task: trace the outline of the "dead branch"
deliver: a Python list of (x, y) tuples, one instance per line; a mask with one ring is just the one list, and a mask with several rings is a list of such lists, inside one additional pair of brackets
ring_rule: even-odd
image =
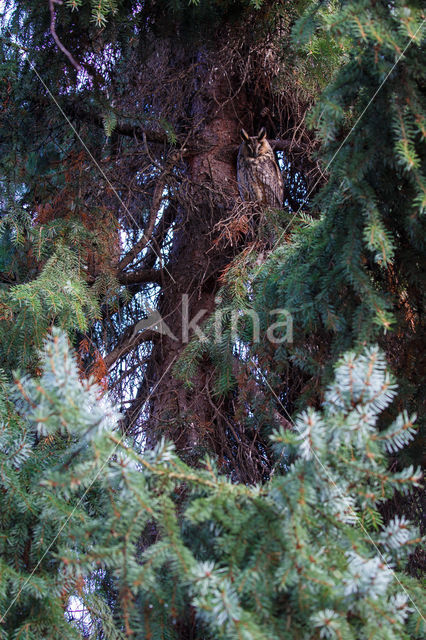
[(133, 284), (153, 283), (162, 284), (162, 278), (161, 271), (157, 269), (141, 269), (136, 271), (128, 273), (121, 273), (118, 277), (118, 281), (122, 284), (128, 285)]
[(126, 331), (126, 337), (121, 340), (120, 343), (103, 359), (108, 370), (114, 365), (117, 360), (136, 347), (141, 343), (156, 340), (159, 334), (155, 330), (147, 329), (135, 334), (134, 331), (138, 323), (136, 323)]
[[(135, 139), (144, 142), (144, 135), (148, 142), (163, 145), (168, 144), (167, 134), (144, 128), (139, 125), (135, 125), (127, 123), (118, 122), (115, 126), (114, 133)], [(93, 125), (104, 130), (104, 123), (101, 115), (87, 110), (76, 104), (71, 104), (64, 107), (64, 111), (71, 117), (78, 119)]]
[(81, 67), (80, 65), (62, 43), (59, 38), (56, 32), (56, 17), (55, 4), (61, 5), (63, 4), (62, 0), (49, 0), (49, 7), (51, 16), (50, 27), (50, 31), (53, 38), (57, 46), (66, 56), (77, 71), (81, 71)]
[(118, 269), (121, 270), (125, 269), (145, 247), (150, 242), (159, 210), (161, 205), (165, 186), (167, 173), (165, 171), (157, 181), (155, 186), (150, 211), (149, 220), (142, 237), (122, 259), (118, 264)]

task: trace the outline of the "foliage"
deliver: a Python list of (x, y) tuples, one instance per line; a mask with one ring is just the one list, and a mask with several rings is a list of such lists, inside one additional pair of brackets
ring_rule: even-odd
[[(421, 638), (425, 632), (419, 583), (404, 573), (408, 556), (420, 542), (419, 534), (402, 513), (385, 513), (394, 495), (407, 511), (409, 491), (420, 487), (420, 471), (400, 463), (415, 437), (414, 412), (422, 419), (419, 355), (424, 307), (424, 115), (421, 90), (424, 77), (419, 52), (425, 33), (417, 0), (282, 3), (266, 0), (68, 1), (63, 4), (6, 0), (0, 57), (0, 279), (0, 359), (3, 370), (0, 399), (0, 596), (0, 639), (80, 638), (291, 639)], [(208, 155), (209, 136), (200, 141), (200, 125), (229, 110), (254, 126), (265, 123), (290, 152), (282, 159), (291, 180), (298, 174), (300, 211), (264, 212), (251, 237), (261, 238), (260, 245), (239, 239), (233, 250), (218, 251), (211, 238), (213, 213), (227, 217), (226, 186), (190, 181), (191, 167), (229, 160), (235, 150), (231, 143)], [(165, 335), (157, 343), (137, 329), (143, 308), (167, 302), (172, 316), (179, 285), (170, 274), (179, 255), (179, 234), (195, 217), (201, 245), (186, 268), (197, 301), (207, 292), (220, 301), (204, 327), (205, 340), (192, 340), (174, 369), (190, 389), (187, 396), (173, 384)], [(135, 439), (104, 392), (109, 382), (127, 415), (142, 414), (144, 429)], [(178, 409), (162, 420), (152, 398), (163, 376)], [(312, 181), (314, 137), (305, 128), (307, 102), (316, 99), (308, 121), (321, 145), (322, 174)], [(219, 69), (229, 90), (222, 104), (207, 100), (207, 88)], [(54, 7), (57, 38), (83, 67), (79, 72), (56, 47), (49, 8)], [(227, 447), (211, 458), (199, 459), (219, 431)], [(150, 447), (172, 423), (179, 425), (175, 446), (164, 440)], [(199, 438), (197, 451), (178, 448), (190, 433)], [(396, 373), (401, 390), (399, 402), (386, 361)], [(79, 345), (79, 360), (73, 360), (67, 338)], [(103, 382), (101, 389), (83, 377), (85, 370)], [(271, 316), (275, 323), (280, 342), (270, 341)], [(193, 418), (187, 409), (189, 396), (195, 396)], [(252, 338), (259, 317), (260, 339)]]
[[(339, 362), (321, 411), (307, 410), (297, 417), (294, 430), (274, 432), (279, 464), (293, 456), (286, 474), (278, 473), (265, 487), (234, 484), (218, 473), (212, 460), (206, 459), (197, 470), (187, 466), (177, 456), (172, 445), (163, 442), (154, 450), (139, 454), (116, 432), (117, 416), (106, 397), (100, 403), (97, 388), (81, 382), (65, 336), (55, 331), (46, 343), (42, 356), (42, 376), (36, 379), (23, 377), (12, 394), (3, 383), (2, 471), (2, 607), (6, 631), (26, 628), (26, 638), (43, 638), (49, 625), (49, 638), (60, 637), (66, 621), (60, 615), (61, 602), (74, 595), (93, 612), (105, 611), (98, 619), (104, 638), (131, 637), (174, 638), (192, 608), (195, 613), (193, 637), (236, 638), (354, 638), (374, 636), (389, 639), (422, 637), (424, 631), (419, 614), (420, 589), (400, 571), (418, 536), (406, 519), (395, 518), (383, 526), (376, 507), (397, 490), (408, 491), (420, 481), (421, 473), (411, 467), (395, 473), (387, 469), (386, 452), (404, 447), (414, 436), (413, 420), (404, 413), (384, 431), (377, 431), (377, 419), (393, 400), (397, 390), (377, 347), (358, 355), (347, 353)], [(97, 601), (96, 575), (112, 575), (118, 597), (111, 613)], [(79, 637), (70, 627), (67, 637)]]
[[(420, 347), (424, 309), (425, 227), (424, 206), (425, 180), (422, 164), (425, 148), (424, 110), (422, 96), (424, 69), (419, 55), (425, 32), (421, 9), (416, 2), (401, 1), (391, 5), (373, 4), (360, 0), (340, 3), (309, 4), (293, 28), (293, 45), (301, 51), (312, 51), (312, 57), (323, 38), (334, 45), (323, 61), (333, 68), (332, 79), (319, 96), (310, 115), (310, 122), (322, 144), (320, 153), (324, 172), (328, 173), (327, 181), (315, 196), (312, 189), (282, 227), (274, 250), (261, 265), (248, 254), (247, 260), (240, 256), (224, 278), (228, 294), (222, 292), (220, 296), (235, 308), (251, 309), (261, 317), (262, 342), (250, 346), (250, 353), (277, 392), (283, 383), (278, 370), (291, 371), (293, 388), (297, 377), (307, 394), (296, 394), (298, 407), (308, 400), (318, 401), (317, 391), (330, 377), (333, 365), (343, 351), (379, 340), (402, 382), (406, 393), (423, 423), (424, 408), (418, 400), (418, 387), (423, 384), (414, 363)], [(293, 322), (293, 340), (287, 340), (285, 322), (281, 333), (283, 344), (274, 348), (267, 344), (266, 333), (276, 309), (286, 310)], [(206, 325), (207, 341), (197, 348), (194, 343), (183, 357), (183, 377), (193, 371), (205, 352), (216, 349), (214, 334)], [(218, 362), (219, 387), (223, 392), (235, 386), (235, 377), (229, 378), (229, 356)], [(245, 291), (243, 305), (233, 296), (236, 289)], [(219, 313), (229, 314), (229, 308), (219, 306)], [(294, 406), (292, 400), (286, 403), (290, 414)], [(395, 355), (402, 346), (404, 358)], [(304, 215), (308, 207), (311, 217)]]
[(323, 142), (322, 157), (331, 177), (312, 204), (321, 216), (318, 222), (297, 233), (289, 245), (281, 245), (261, 273), (259, 290), (265, 292), (258, 300), (263, 304), (271, 298), (292, 313), (302, 332), (322, 329), (333, 334), (333, 352), (337, 353), (352, 343), (362, 343), (390, 330), (399, 314), (399, 327), (403, 324), (399, 298), (406, 292), (413, 317), (420, 311), (415, 302), (420, 285), (421, 265), (424, 260), (424, 177), (417, 157), (424, 149), (423, 114), (420, 93), (422, 68), (418, 53), (423, 35), (421, 16), (415, 5), (398, 4), (396, 8), (378, 6), (372, 9), (369, 2), (348, 2), (336, 13), (318, 12), (313, 16), (308, 12), (294, 28), (294, 38), (298, 40), (307, 23), (319, 24), (334, 39), (350, 48), (349, 59), (319, 99), (312, 113), (312, 123)]
[(49, 327), (55, 324), (62, 327), (71, 335), (84, 331), (99, 313), (99, 308), (96, 300), (88, 289), (87, 284), (80, 271), (77, 257), (65, 247), (59, 246), (54, 254), (46, 262), (38, 277), (28, 283), (18, 284), (0, 292), (0, 308), (2, 312), (3, 320), (0, 328), (1, 346), (0, 350), (3, 366), (7, 364), (11, 367), (19, 365), (24, 367), (35, 366), (34, 353), (40, 347)]
[[(114, 413), (112, 409), (105, 409), (99, 402), (96, 390), (79, 381), (79, 373), (74, 360), (68, 352), (66, 342), (63, 338), (55, 353), (58, 341), (52, 340), (43, 354), (44, 373), (40, 379), (23, 379), (12, 386), (2, 379), (0, 443), (1, 473), (1, 533), (0, 572), (2, 577), (0, 596), (2, 614), (9, 612), (1, 627), (0, 637), (5, 638), (77, 638), (81, 636), (65, 621), (64, 612), (70, 590), (77, 594), (84, 584), (82, 575), (72, 578), (64, 572), (56, 552), (61, 544), (69, 544), (74, 537), (73, 528), (81, 532), (82, 523), (89, 518), (85, 508), (88, 503), (76, 493), (76, 486), (61, 495), (42, 482), (54, 468), (60, 469), (77, 455), (80, 462), (90, 453), (84, 437), (92, 437)], [(94, 498), (88, 511), (94, 514), (96, 502)], [(78, 544), (84, 543), (77, 532), (75, 539)], [(27, 412), (28, 400), (32, 408)], [(91, 497), (97, 492), (92, 487)], [(50, 358), (50, 367), (45, 367)]]

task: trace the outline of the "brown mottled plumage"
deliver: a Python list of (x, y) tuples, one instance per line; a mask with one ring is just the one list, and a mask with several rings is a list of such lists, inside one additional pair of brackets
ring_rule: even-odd
[(237, 177), (240, 195), (244, 201), (256, 201), (264, 205), (278, 208), (282, 207), (284, 187), (282, 175), (276, 161), (273, 151), (266, 138), (266, 131), (264, 126), (257, 136), (250, 137), (243, 128), (241, 131), (242, 141), (239, 150), (237, 164)]

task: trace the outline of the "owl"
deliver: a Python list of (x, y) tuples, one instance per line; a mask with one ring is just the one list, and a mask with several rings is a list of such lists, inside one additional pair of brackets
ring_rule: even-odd
[(255, 201), (271, 207), (279, 208), (283, 205), (284, 187), (283, 179), (272, 149), (266, 138), (266, 131), (263, 126), (257, 136), (249, 136), (245, 130), (241, 130), (242, 143), (239, 148), (237, 164), (237, 178), (240, 196), (245, 201)]

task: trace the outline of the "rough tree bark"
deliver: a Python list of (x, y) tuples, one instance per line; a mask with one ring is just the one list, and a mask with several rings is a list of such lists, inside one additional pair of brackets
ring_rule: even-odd
[[(255, 481), (261, 478), (263, 465), (259, 433), (245, 432), (244, 420), (237, 418), (235, 397), (217, 399), (214, 395), (215, 368), (206, 356), (189, 390), (174, 376), (174, 367), (193, 332), (185, 333), (185, 315), (200, 327), (214, 310), (220, 276), (236, 255), (253, 240), (252, 236), (243, 237), (236, 247), (217, 243), (220, 232), (213, 229), (217, 223), (232, 219), (239, 196), (236, 179), (236, 163), (241, 127), (251, 132), (267, 125), (275, 148), (295, 157), (295, 167), (300, 173), (317, 165), (309, 159), (314, 143), (295, 117), (294, 104), (302, 111), (297, 94), (288, 89), (288, 98), (275, 92), (270, 75), (278, 69), (279, 51), (273, 52), (267, 37), (257, 34), (255, 38), (243, 30), (229, 34), (229, 39), (218, 43), (186, 44), (180, 39), (155, 43), (135, 77), (136, 97), (127, 110), (132, 111), (147, 98), (170, 119), (177, 134), (176, 145), (172, 150), (156, 132), (142, 125), (140, 131), (118, 121), (116, 135), (133, 139), (136, 148), (146, 151), (144, 158), (158, 171), (150, 196), (144, 234), (118, 265), (117, 280), (135, 290), (146, 282), (157, 282), (161, 287), (156, 309), (172, 334), (145, 332), (134, 335), (135, 325), (129, 327), (105, 359), (110, 367), (124, 354), (148, 339), (153, 345), (148, 365), (132, 401), (127, 408), (123, 428), (127, 433), (140, 434), (151, 444), (163, 436), (174, 440), (179, 452), (195, 459), (206, 449), (217, 454), (229, 471), (250, 468), (253, 473), (238, 477), (244, 481)], [(161, 247), (164, 236), (154, 222), (164, 207), (165, 228), (174, 233), (162, 269), (155, 269), (156, 248)], [(91, 121), (90, 115), (76, 108), (85, 121)], [(154, 64), (157, 82), (152, 82), (150, 71)], [(148, 252), (143, 259), (139, 253), (146, 247)], [(246, 455), (247, 465), (241, 464)], [(149, 169), (145, 174), (149, 183)]]
[[(105, 145), (103, 102), (84, 101), (78, 95), (64, 100), (64, 110), (80, 130), (91, 132), (94, 151), (120, 198), (116, 203), (104, 187), (103, 194), (107, 208), (114, 211), (127, 240), (126, 254), (114, 261), (109, 254), (104, 257), (113, 279), (130, 294), (129, 301), (114, 300), (114, 306), (104, 302), (102, 321), (89, 337), (103, 355), (111, 386), (125, 414), (122, 427), (129, 434), (145, 437), (151, 444), (163, 436), (173, 439), (179, 451), (197, 456), (201, 447), (217, 453), (226, 464), (244, 448), (251, 461), (258, 433), (245, 433), (244, 419), (238, 420), (233, 398), (215, 399), (213, 391), (215, 369), (205, 358), (189, 392), (175, 377), (173, 368), (194, 331), (185, 334), (185, 321), (196, 319), (198, 326), (214, 311), (220, 276), (233, 259), (254, 237), (242, 237), (237, 247), (219, 244), (215, 225), (233, 218), (239, 198), (236, 180), (236, 160), (241, 126), (252, 133), (265, 125), (276, 149), (294, 157), (294, 169), (302, 173), (317, 166), (309, 157), (315, 144), (303, 124), (307, 105), (300, 98), (290, 73), (282, 91), (277, 83), (281, 73), (282, 42), (290, 28), (276, 17), (272, 21), (266, 9), (265, 24), (260, 23), (258, 13), (247, 11), (249, 22), (224, 15), (219, 37), (213, 39), (210, 27), (208, 37), (183, 37), (178, 26), (165, 30), (161, 20), (151, 28), (144, 21), (140, 49), (128, 47), (123, 79), (111, 72), (107, 112), (116, 119), (111, 137)], [(168, 328), (171, 335), (138, 328), (144, 317), (143, 303), (150, 299)], [(89, 284), (96, 286), (98, 277), (106, 274), (104, 268), (91, 275)]]
[[(148, 440), (154, 441), (164, 434), (172, 438), (181, 452), (203, 445), (214, 448), (214, 422), (219, 417), (208, 392), (212, 375), (212, 363), (205, 362), (193, 390), (189, 393), (173, 374), (173, 366), (193, 333), (192, 329), (186, 332), (185, 315), (189, 321), (199, 318), (199, 328), (214, 310), (219, 275), (232, 258), (231, 253), (213, 243), (212, 229), (232, 208), (238, 195), (236, 179), (236, 153), (246, 105), (245, 93), (241, 91), (236, 99), (230, 99), (229, 70), (216, 68), (210, 57), (202, 51), (197, 62), (199, 83), (195, 98), (188, 107), (192, 119), (198, 124), (192, 135), (199, 150), (186, 159), (186, 176), (181, 188), (186, 190), (185, 197), (188, 206), (180, 205), (178, 230), (174, 236), (166, 277), (169, 281), (160, 298), (159, 311), (176, 339), (162, 334), (154, 347), (148, 374), (151, 388), (155, 389), (151, 402)], [(131, 410), (132, 416), (143, 403), (146, 396), (143, 392), (136, 400)]]

